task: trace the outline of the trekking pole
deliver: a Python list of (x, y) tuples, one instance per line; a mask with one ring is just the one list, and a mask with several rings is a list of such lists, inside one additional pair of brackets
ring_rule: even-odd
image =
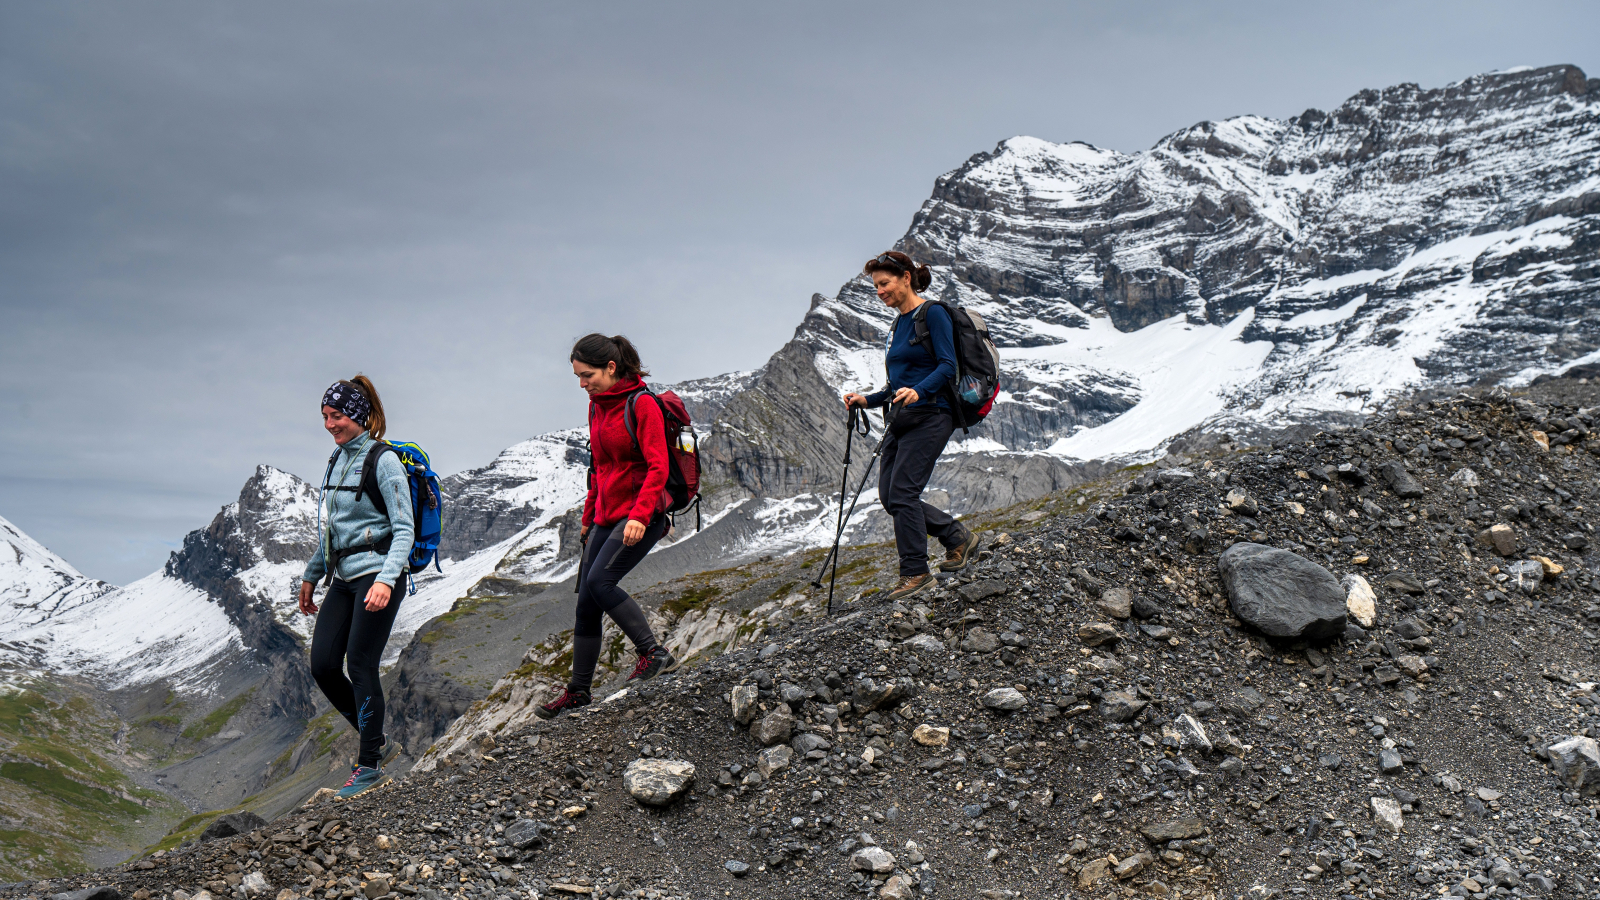
[(581, 587), (583, 582), (584, 568), (584, 562), (586, 558), (586, 549), (587, 533), (584, 533), (580, 540), (580, 557), (578, 570), (574, 589), (574, 593), (581, 593)]
[[(863, 471), (863, 475), (857, 486), (847, 511), (843, 511), (843, 489), (841, 493), (841, 514), (833, 548), (828, 557), (824, 562), (824, 570), (831, 561), (833, 567), (829, 583), (829, 594), (827, 604), (827, 614), (831, 616), (832, 607), (837, 577), (838, 550), (845, 524), (853, 514), (866, 483), (890, 433), (889, 427), (894, 417), (896, 405), (892, 403), (885, 409), (883, 430)], [(813, 584), (820, 589), (821, 571)]]
[[(851, 452), (854, 433), (861, 433), (864, 437), (870, 435), (870, 422), (861, 408), (852, 405), (848, 411), (846, 448), (844, 453), (838, 513), (835, 536), (832, 546), (815, 577), (810, 583), (812, 587), (819, 589), (824, 586), (822, 579), (837, 555), (844, 525), (844, 503), (848, 488), (848, 477), (852, 458)], [(829, 609), (831, 614), (831, 591)]]

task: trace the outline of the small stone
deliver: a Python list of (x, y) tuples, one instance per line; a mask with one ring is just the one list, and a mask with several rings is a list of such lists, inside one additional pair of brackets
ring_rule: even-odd
[(888, 879), (879, 892), (879, 897), (885, 900), (910, 900), (914, 896), (911, 884), (908, 878), (902, 875), (894, 875)]
[(1517, 560), (1506, 565), (1502, 571), (1509, 576), (1505, 583), (1506, 587), (1518, 589), (1527, 594), (1534, 594), (1543, 581), (1545, 573), (1544, 568), (1541, 564), (1533, 560)]
[(942, 747), (947, 745), (950, 737), (950, 728), (941, 726), (932, 726), (925, 723), (919, 725), (913, 730), (912, 737), (919, 745), (934, 747)]
[(1465, 467), (1455, 472), (1449, 479), (1449, 483), (1465, 488), (1477, 487), (1480, 482), (1479, 476), (1472, 468)]
[(1153, 857), (1149, 853), (1140, 852), (1123, 859), (1114, 868), (1114, 875), (1119, 881), (1134, 877), (1145, 870), (1153, 861)]
[(1120, 691), (1111, 691), (1104, 694), (1099, 709), (1101, 717), (1112, 722), (1131, 722), (1148, 706), (1147, 701), (1142, 700), (1132, 693)]
[(791, 745), (796, 753), (803, 756), (814, 751), (825, 751), (830, 750), (832, 746), (830, 742), (821, 736), (813, 733), (804, 733), (795, 736)]
[(1013, 688), (996, 688), (983, 695), (982, 702), (985, 707), (1001, 711), (1012, 712), (1025, 708), (1028, 704), (1027, 698)]
[(934, 653), (944, 653), (946, 648), (942, 641), (930, 634), (922, 633), (914, 636), (904, 641), (903, 645), (919, 652)]
[(583, 816), (587, 811), (588, 807), (586, 805), (579, 804), (568, 806), (562, 808), (561, 813), (564, 817), (571, 819), (577, 818)]
[(1479, 544), (1493, 550), (1503, 557), (1509, 557), (1517, 551), (1518, 542), (1515, 532), (1510, 526), (1503, 523), (1499, 523), (1479, 532), (1476, 538)]
[[(977, 603), (1005, 593), (1008, 589), (1005, 582), (991, 578), (972, 582), (957, 589), (957, 593), (966, 603)], [(997, 540), (996, 543), (1004, 543)]]
[(1586, 796), (1600, 794), (1600, 744), (1595, 739), (1580, 735), (1567, 738), (1548, 747), (1546, 753), (1550, 763), (1567, 788)]
[(1246, 492), (1235, 488), (1229, 491), (1224, 500), (1231, 511), (1238, 515), (1253, 517), (1259, 515), (1259, 503)]
[(531, 819), (518, 819), (506, 828), (503, 837), (505, 843), (517, 849), (528, 849), (539, 841), (541, 831), (540, 827), (541, 823)]
[(1534, 555), (1529, 559), (1539, 563), (1543, 571), (1544, 576), (1549, 577), (1553, 577), (1561, 575), (1565, 570), (1563, 566), (1544, 556)]
[(974, 627), (960, 643), (960, 649), (965, 652), (989, 653), (995, 651), (1000, 645), (999, 638), (980, 627)]
[(1202, 724), (1190, 714), (1182, 714), (1175, 719), (1169, 727), (1178, 740), (1180, 749), (1187, 750), (1197, 750), (1205, 754), (1210, 754), (1214, 748)]
[(759, 692), (757, 686), (752, 684), (744, 684), (733, 687), (731, 695), (732, 716), (741, 725), (748, 725), (754, 718), (758, 709), (758, 700)]
[(1151, 843), (1162, 844), (1175, 840), (1193, 840), (1203, 836), (1208, 832), (1205, 825), (1199, 818), (1185, 818), (1167, 822), (1140, 826), (1140, 831)]
[(1128, 619), (1132, 612), (1132, 596), (1129, 590), (1120, 587), (1106, 590), (1102, 593), (1097, 604), (1102, 611), (1116, 619)]
[(742, 877), (748, 874), (751, 867), (745, 862), (738, 860), (729, 860), (724, 863), (724, 868), (735, 877)]
[(1404, 771), (1404, 765), (1402, 757), (1395, 750), (1385, 749), (1379, 752), (1379, 771), (1385, 775), (1397, 775)]
[(58, 893), (52, 896), (50, 900), (121, 900), (121, 895), (116, 887), (108, 885), (102, 885), (69, 892)]
[(1401, 572), (1393, 572), (1383, 576), (1380, 583), (1391, 589), (1413, 595), (1425, 593), (1426, 587), (1422, 581), (1409, 573)]
[(1085, 890), (1089, 889), (1095, 884), (1111, 876), (1111, 862), (1104, 857), (1088, 861), (1079, 871), (1076, 880), (1078, 887)]
[(1544, 451), (1548, 451), (1550, 447), (1550, 441), (1547, 433), (1540, 430), (1531, 430), (1529, 433), (1534, 442)]
[(787, 704), (778, 704), (752, 726), (750, 733), (753, 739), (764, 746), (769, 746), (787, 741), (793, 732), (797, 720)]
[(876, 874), (884, 874), (894, 871), (896, 863), (894, 856), (880, 846), (868, 846), (857, 850), (850, 856), (850, 864), (853, 870), (858, 871), (870, 872)]
[(1078, 637), (1086, 647), (1094, 647), (1119, 642), (1121, 635), (1114, 626), (1103, 623), (1092, 623), (1082, 626), (1078, 631)]
[(1486, 787), (1478, 787), (1475, 792), (1479, 799), (1486, 803), (1499, 800), (1503, 795), (1503, 793)]
[(1376, 621), (1376, 596), (1371, 586), (1363, 576), (1356, 574), (1348, 574), (1340, 581), (1346, 592), (1346, 608), (1349, 616), (1365, 628), (1372, 628)]
[(387, 877), (379, 876), (368, 879), (363, 890), (368, 900), (375, 900), (390, 893), (390, 885)]
[(379, 834), (375, 840), (375, 845), (379, 850), (388, 851), (393, 850), (397, 847), (397, 843), (391, 836), (384, 834)]
[(647, 805), (660, 806), (668, 804), (685, 794), (693, 783), (695, 768), (693, 764), (683, 760), (641, 759), (633, 760), (623, 772), (624, 787), (636, 800)]
[(1428, 666), (1420, 656), (1408, 654), (1395, 657), (1395, 665), (1407, 675), (1414, 679), (1418, 678), (1427, 670)]
[(1408, 472), (1403, 462), (1395, 459), (1379, 467), (1378, 471), (1380, 475), (1396, 495), (1404, 499), (1413, 499), (1423, 497), (1424, 489)]
[(1403, 818), (1400, 803), (1392, 798), (1380, 797), (1371, 797), (1370, 802), (1375, 822), (1381, 827), (1395, 834), (1399, 834), (1403, 826)]

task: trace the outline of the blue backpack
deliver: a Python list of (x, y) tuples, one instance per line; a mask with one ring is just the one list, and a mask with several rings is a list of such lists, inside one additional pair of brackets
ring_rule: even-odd
[[(376, 464), (381, 453), (392, 451), (396, 454), (408, 476), (414, 520), (414, 543), (408, 559), (408, 566), (412, 572), (422, 571), (431, 563), (442, 573), (437, 554), (442, 532), (442, 506), (437, 474), (431, 469), (429, 457), (416, 443), (392, 441), (374, 441), (363, 464), (362, 480), (356, 496), (366, 495), (382, 515), (388, 516), (388, 508), (377, 483)], [(337, 454), (335, 450), (324, 478), (323, 491), (327, 492)], [(370, 549), (386, 554), (389, 543), (386, 539), (370, 548), (350, 548), (354, 550)], [(415, 593), (414, 579), (410, 586), (410, 592)], [(340, 551), (338, 557), (349, 551)]]

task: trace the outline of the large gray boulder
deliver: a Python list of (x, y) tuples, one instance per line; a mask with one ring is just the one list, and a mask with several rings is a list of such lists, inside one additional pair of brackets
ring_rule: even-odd
[(256, 813), (247, 810), (220, 816), (209, 824), (201, 833), (200, 840), (203, 842), (246, 834), (266, 826), (268, 822)]
[(1292, 552), (1254, 543), (1242, 542), (1229, 547), (1219, 558), (1219, 568), (1234, 613), (1242, 620), (1271, 637), (1288, 639), (1301, 638), (1312, 641), (1327, 640), (1339, 636), (1346, 627), (1346, 595), (1339, 581), (1325, 568)]

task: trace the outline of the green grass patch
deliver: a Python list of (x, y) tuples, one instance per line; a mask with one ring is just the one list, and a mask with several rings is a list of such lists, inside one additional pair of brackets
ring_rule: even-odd
[(91, 812), (139, 816), (145, 812), (145, 808), (98, 788), (83, 784), (64, 775), (59, 770), (24, 762), (7, 762), (0, 765), (0, 777), (27, 785), (37, 791), (68, 805)]
[(207, 739), (219, 733), (229, 720), (241, 710), (255, 692), (253, 687), (218, 707), (183, 731), (183, 736), (191, 740), (200, 741)]
[(722, 594), (722, 588), (714, 584), (704, 584), (679, 593), (675, 596), (664, 601), (661, 605), (661, 610), (665, 613), (681, 616), (691, 610), (701, 607), (708, 601)]

